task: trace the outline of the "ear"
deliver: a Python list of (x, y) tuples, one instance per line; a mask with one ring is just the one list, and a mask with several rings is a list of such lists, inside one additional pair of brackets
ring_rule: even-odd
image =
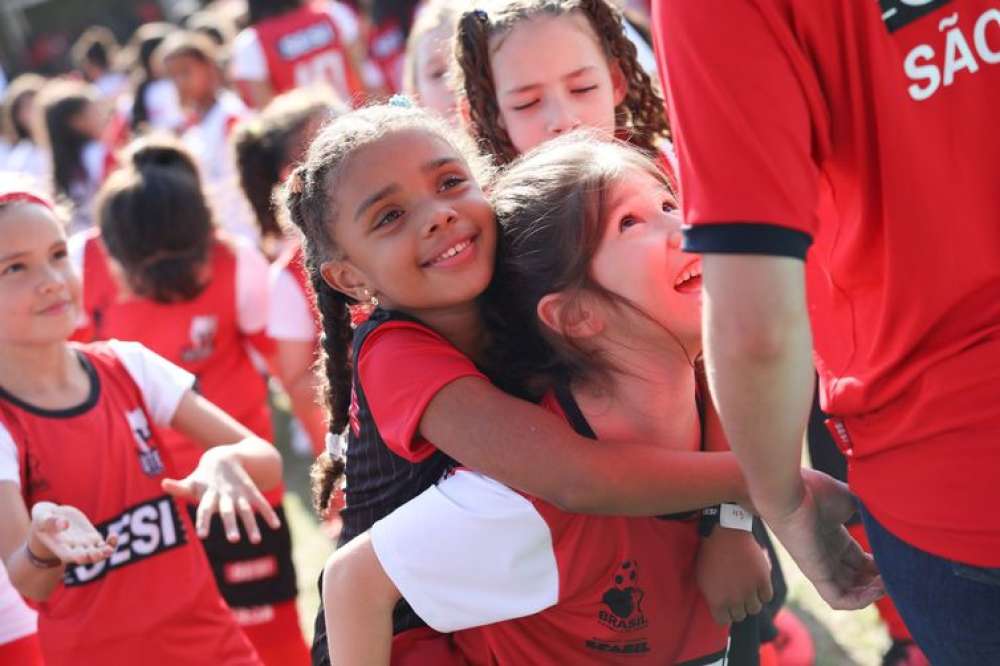
[(359, 302), (365, 302), (369, 300), (371, 293), (364, 275), (352, 263), (345, 259), (337, 259), (325, 262), (321, 265), (320, 270), (323, 279), (331, 288), (348, 296)]
[(628, 91), (628, 83), (619, 62), (617, 60), (610, 62), (610, 68), (612, 87), (614, 98), (614, 103), (616, 107), (624, 101)]
[(600, 334), (604, 328), (603, 318), (599, 316), (598, 311), (590, 306), (589, 300), (583, 295), (572, 298), (562, 293), (551, 293), (544, 296), (539, 302), (536, 309), (537, 316), (542, 323), (558, 335), (571, 338), (588, 338)]

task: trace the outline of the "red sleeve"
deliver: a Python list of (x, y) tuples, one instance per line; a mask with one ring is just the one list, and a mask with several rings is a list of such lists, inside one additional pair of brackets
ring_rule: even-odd
[(684, 219), (688, 226), (685, 248), (690, 251), (768, 254), (804, 258), (814, 232), (814, 211), (818, 194), (818, 169), (813, 157), (815, 113), (819, 100), (813, 92), (814, 75), (782, 14), (770, 3), (744, 0), (661, 0), (655, 3), (654, 21), (658, 63), (665, 82), (679, 163)]
[(456, 379), (471, 376), (486, 379), (473, 362), (438, 334), (416, 323), (395, 321), (384, 324), (366, 338), (360, 349), (357, 365), (360, 383), (380, 435), (390, 450), (411, 462), (420, 462), (434, 453), (436, 447), (421, 436), (418, 429), (425, 410), (436, 393)]

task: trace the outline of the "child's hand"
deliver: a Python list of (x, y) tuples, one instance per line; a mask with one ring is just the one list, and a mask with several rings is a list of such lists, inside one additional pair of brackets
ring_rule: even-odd
[(119, 538), (114, 533), (105, 540), (84, 514), (75, 507), (66, 505), (57, 505), (51, 502), (39, 502), (32, 507), (31, 520), (27, 544), (31, 554), (43, 560), (58, 559), (64, 563), (89, 564), (106, 559), (113, 554)]
[(770, 574), (771, 566), (765, 550), (755, 541), (752, 533), (741, 530), (723, 528), (717, 526), (709, 537), (704, 538), (697, 557), (696, 575), (699, 586), (708, 603), (714, 619), (721, 625), (740, 621), (751, 615), (758, 613), (773, 596), (773, 591)]
[(217, 512), (222, 521), (229, 542), (238, 542), (240, 535), (237, 520), (237, 514), (245, 527), (251, 543), (260, 543), (261, 537), (255, 515), (255, 510), (261, 514), (272, 529), (280, 528), (280, 520), (273, 509), (261, 493), (242, 465), (237, 454), (230, 447), (222, 446), (210, 449), (203, 454), (196, 469), (183, 480), (165, 479), (161, 487), (172, 496), (198, 503), (195, 528), (200, 538), (206, 538), (209, 532), (211, 516)]

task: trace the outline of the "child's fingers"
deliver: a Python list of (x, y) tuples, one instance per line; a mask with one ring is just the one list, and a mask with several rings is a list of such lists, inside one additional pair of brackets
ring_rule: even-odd
[(233, 498), (227, 493), (222, 493), (219, 495), (218, 508), (218, 513), (221, 519), (226, 535), (227, 540), (232, 543), (239, 541), (240, 537)]
[(200, 500), (194, 483), (188, 479), (179, 480), (171, 479), (164, 479), (161, 483), (161, 488), (170, 495), (177, 498), (194, 503)]
[(217, 511), (218, 495), (214, 489), (208, 488), (203, 495), (196, 511), (196, 532), (201, 539), (207, 538), (210, 528), (211, 517)]
[(246, 497), (240, 496), (236, 500), (236, 505), (239, 515), (248, 535), (250, 541), (256, 544), (261, 542), (261, 534), (257, 522), (256, 516), (250, 503)]
[(278, 530), (281, 526), (281, 521), (276, 512), (256, 486), (251, 485), (246, 489), (249, 496), (249, 500), (254, 508), (264, 519), (271, 529)]
[(119, 541), (119, 538), (117, 534), (112, 533), (106, 538), (105, 542), (107, 547), (113, 551), (117, 546)]

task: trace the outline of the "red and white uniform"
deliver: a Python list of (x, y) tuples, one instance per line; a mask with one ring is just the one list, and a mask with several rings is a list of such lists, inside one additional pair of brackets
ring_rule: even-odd
[(229, 232), (246, 238), (256, 245), (259, 241), (259, 232), (252, 209), (241, 188), (233, 150), (229, 141), (232, 131), (239, 122), (250, 117), (252, 113), (236, 94), (228, 90), (220, 90), (214, 105), (200, 117), (192, 120), (181, 135), (182, 141), (197, 162), (205, 195), (213, 210), (217, 223)]
[[(695, 560), (699, 545), (697, 522), (636, 518), (600, 517), (566, 513), (543, 501), (518, 492), (470, 470), (461, 469), (376, 523), (371, 532), (373, 546), (382, 566), (415, 612), (431, 627), (443, 633), (454, 632), (453, 640), (471, 664), (724, 664), (729, 628), (716, 624), (695, 582)], [(562, 416), (562, 409), (551, 396), (542, 405)]]
[[(104, 246), (96, 230), (87, 235), (73, 237), (70, 243), (70, 256), (82, 277), (84, 310), (87, 320), (77, 337), (89, 340), (115, 338), (139, 341), (197, 377), (197, 391), (266, 440), (271, 441), (271, 426), (265, 381), (253, 364), (248, 344), (267, 353), (270, 343), (264, 331), (267, 308), (267, 263), (258, 251), (242, 239), (216, 240), (211, 250), (210, 261), (211, 277), (205, 289), (191, 301), (166, 304), (126, 295), (111, 272)], [(172, 431), (165, 431), (164, 440), (174, 453), (175, 461), (183, 474), (194, 470), (203, 448)], [(276, 502), (281, 496), (281, 488), (272, 491)]]
[(267, 19), (243, 30), (234, 41), (230, 66), (231, 78), (236, 81), (256, 81), (269, 83), (276, 94), (317, 83), (329, 84), (345, 101), (357, 101), (364, 91), (349, 53), (350, 46), (359, 38), (360, 27), (357, 17), (351, 8), (340, 2), (315, 2), (304, 4), (301, 8)]
[(270, 267), (267, 331), (268, 336), (273, 339), (303, 342), (319, 340), (319, 327), (318, 314), (312, 299), (308, 276), (303, 262), (305, 257), (298, 242), (288, 247)]
[(808, 260), (810, 306), (823, 410), (836, 418), (835, 435), (849, 456), (849, 482), (876, 519), (905, 542), (938, 556), (986, 567), (1000, 567), (1000, 512), (992, 510), (1000, 477), (997, 443), (1000, 439), (1000, 202), (1000, 133), (995, 116), (1000, 104), (1000, 7), (995, 0), (910, 0), (797, 2), (793, 0), (661, 0), (654, 5), (661, 70), (665, 75), (680, 164), (687, 248), (699, 252), (739, 252), (803, 258), (812, 242)]
[(27, 404), (0, 390), (0, 480), (17, 483), (27, 507), (44, 500), (76, 506), (105, 534), (118, 533), (119, 544), (110, 559), (95, 564), (69, 566), (60, 585), (39, 608), (38, 628), (47, 666), (138, 663), (167, 666), (213, 664), (258, 666), (259, 660), (219, 594), (187, 512), (161, 490), (161, 480), (177, 472), (160, 439), (159, 428), (170, 422), (183, 395), (193, 386), (193, 376), (136, 343), (113, 341), (88, 345), (72, 345), (91, 380), (91, 393), (82, 404), (66, 410), (46, 410)]

